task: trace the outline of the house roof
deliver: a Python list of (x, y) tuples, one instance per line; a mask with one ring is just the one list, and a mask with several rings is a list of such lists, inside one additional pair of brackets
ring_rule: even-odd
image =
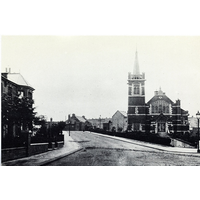
[(127, 113), (124, 111), (119, 111), (120, 113), (126, 117), (127, 117)]
[(125, 111), (121, 111), (117, 110), (113, 116), (117, 113), (119, 113), (125, 117), (127, 117), (127, 113)]
[(81, 122), (85, 123), (87, 120), (80, 116), (76, 116), (77, 119)]
[(112, 120), (112, 118), (100, 118), (102, 119), (98, 118), (94, 118), (96, 119), (88, 119), (89, 122), (93, 124), (98, 123), (100, 123), (101, 120), (101, 123), (110, 123), (108, 122)]
[(24, 78), (20, 73), (8, 73), (7, 75), (7, 79), (17, 84), (18, 85), (25, 86), (33, 88)]

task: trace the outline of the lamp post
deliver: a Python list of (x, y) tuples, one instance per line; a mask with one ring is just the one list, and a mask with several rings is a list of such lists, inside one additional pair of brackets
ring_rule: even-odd
[(100, 122), (100, 130), (101, 128), (101, 114), (99, 118)]
[(69, 137), (70, 135), (70, 128), (71, 122), (70, 119), (68, 124), (69, 126)]
[(198, 131), (197, 135), (198, 133), (197, 138), (197, 153), (200, 153), (199, 144), (199, 123), (200, 115), (199, 110), (196, 115), (198, 122)]

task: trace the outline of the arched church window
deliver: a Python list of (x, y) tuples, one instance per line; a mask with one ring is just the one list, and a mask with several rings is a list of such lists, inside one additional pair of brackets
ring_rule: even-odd
[(152, 105), (152, 113), (154, 113), (154, 105)]
[(140, 93), (139, 89), (139, 85), (134, 85), (134, 94), (139, 94)]
[(155, 109), (155, 113), (158, 113), (158, 106), (156, 104)]
[(166, 113), (169, 113), (169, 106), (166, 106)]
[(142, 95), (144, 95), (144, 87), (142, 87)]
[(162, 111), (162, 105), (159, 105), (159, 113), (163, 112)]
[(165, 114), (165, 106), (163, 106), (163, 111)]

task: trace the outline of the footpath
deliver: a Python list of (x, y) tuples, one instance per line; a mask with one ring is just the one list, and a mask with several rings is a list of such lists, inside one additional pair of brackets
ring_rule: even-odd
[[(44, 153), (35, 155), (29, 157), (8, 161), (0, 164), (3, 166), (41, 166), (47, 164), (64, 157), (79, 151), (83, 150), (83, 149), (80, 144), (74, 141), (71, 137), (67, 131), (63, 131), (65, 143), (63, 147), (58, 149), (52, 150), (49, 151)], [(169, 147), (157, 144), (153, 144), (151, 143), (134, 140), (115, 136), (104, 135), (102, 134), (92, 132), (88, 132), (88, 133), (93, 134), (95, 134), (99, 136), (106, 137), (134, 144), (141, 146), (147, 147), (165, 152), (166, 153), (170, 153), (193, 156), (197, 156), (200, 157), (200, 153), (197, 153), (197, 149), (193, 148), (191, 148)]]
[(150, 143), (136, 140), (130, 139), (114, 136), (106, 135), (98, 133), (91, 132), (91, 134), (95, 134), (104, 137), (106, 137), (118, 140), (123, 141), (134, 144), (141, 146), (150, 148), (167, 152), (171, 153), (175, 153), (188, 155), (192, 155), (199, 156), (200, 158), (200, 153), (197, 153), (197, 149), (195, 148), (189, 148), (175, 147), (165, 146), (163, 145)]
[(47, 152), (40, 154), (35, 155), (28, 157), (23, 158), (9, 161), (0, 164), (3, 166), (41, 166), (49, 163), (64, 157), (74, 153), (83, 149), (78, 143), (74, 142), (74, 140), (70, 137), (68, 132), (67, 131), (63, 131), (64, 136), (64, 140), (65, 142), (63, 147), (54, 150), (50, 150)]

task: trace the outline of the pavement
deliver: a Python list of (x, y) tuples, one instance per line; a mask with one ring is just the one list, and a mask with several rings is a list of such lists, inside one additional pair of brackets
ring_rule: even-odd
[[(78, 143), (74, 141), (67, 131), (63, 131), (65, 143), (63, 147), (40, 154), (35, 155), (28, 157), (23, 158), (9, 161), (2, 163), (1, 162), (2, 166), (41, 166), (52, 162), (79, 151), (83, 150), (82, 146)], [(126, 142), (142, 146), (149, 147), (153, 149), (159, 150), (171, 153), (199, 156), (200, 158), (200, 155), (195, 148), (188, 148), (172, 147), (168, 147), (161, 145), (144, 142), (140, 141), (123, 138), (115, 136), (104, 135), (102, 134), (91, 132), (87, 132), (89, 133), (98, 135), (103, 137), (107, 137)]]
[(94, 134), (105, 137), (110, 137), (110, 138), (118, 140), (123, 141), (134, 144), (146, 147), (149, 147), (153, 149), (164, 151), (171, 153), (178, 153), (183, 154), (194, 155), (194, 154), (198, 156), (200, 156), (200, 153), (197, 153), (197, 149), (195, 148), (189, 148), (175, 147), (165, 146), (163, 145), (150, 143), (136, 140), (130, 139), (114, 136), (106, 135), (92, 132), (92, 134)]
[(63, 131), (64, 136), (64, 140), (65, 142), (63, 147), (58, 149), (50, 150), (47, 152), (35, 155), (28, 157), (23, 158), (9, 161), (2, 163), (2, 166), (41, 166), (47, 164), (64, 157), (74, 153), (82, 150), (83, 148), (77, 143), (73, 140), (67, 131)]

